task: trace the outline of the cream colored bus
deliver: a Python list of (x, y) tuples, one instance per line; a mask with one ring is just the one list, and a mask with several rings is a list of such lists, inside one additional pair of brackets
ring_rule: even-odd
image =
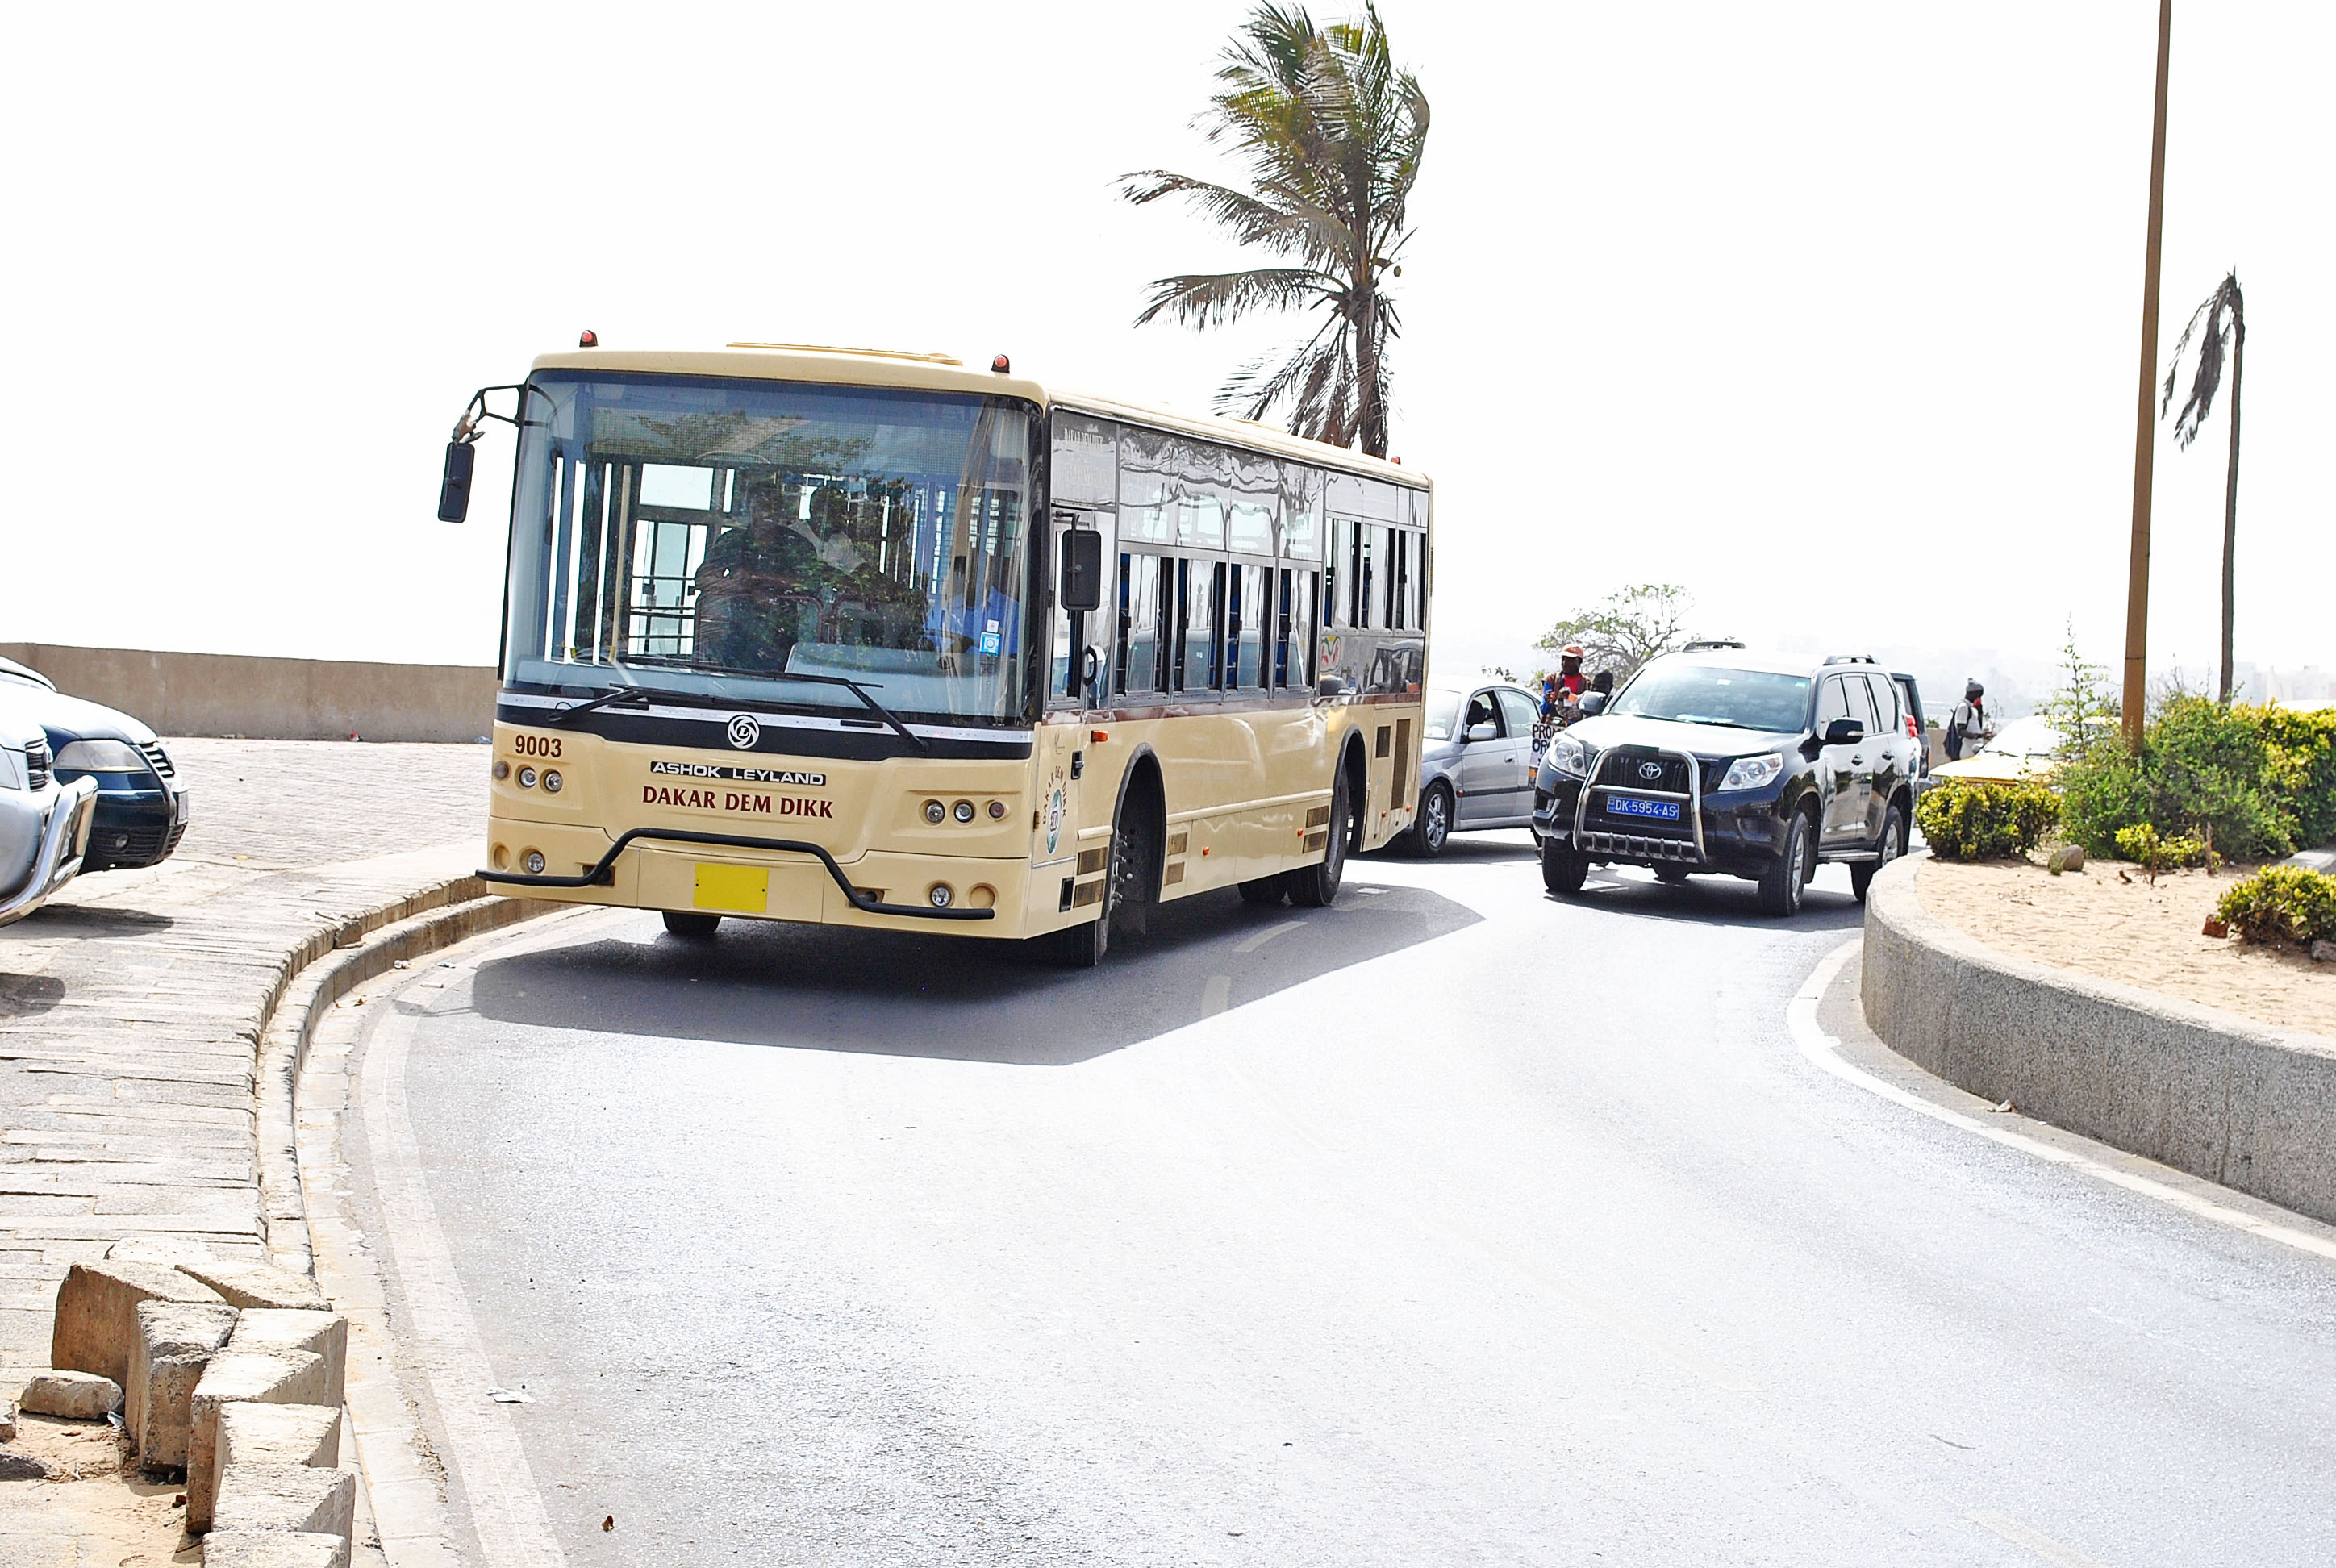
[(603, 349), (588, 346), (539, 359), (525, 383), (477, 394), (450, 444), (440, 516), (461, 521), (483, 419), (519, 427), (485, 878), (538, 897), (661, 911), (674, 933), (706, 937), (731, 915), (1048, 942), (1070, 963), (1092, 965), (1156, 903), (1233, 886), (1249, 901), (1329, 904), (1349, 853), (1383, 845), (1412, 825), (1428, 618), (1431, 488), (1413, 472), (1259, 426), (1064, 393), (941, 356), (744, 344), (708, 353)]

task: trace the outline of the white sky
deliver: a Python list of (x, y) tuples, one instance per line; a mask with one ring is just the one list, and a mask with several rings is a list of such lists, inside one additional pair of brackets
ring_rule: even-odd
[[(1202, 406), (1223, 373), (1297, 324), (1211, 336), (1129, 325), (1147, 279), (1236, 259), (1192, 215), (1116, 200), (1112, 177), (1149, 164), (1210, 171), (1192, 117), (1242, 5), (992, 5), (297, 7), (258, 21), (223, 8), (35, 7), (16, 15), (0, 126), (11, 152), (7, 424), (24, 444), (5, 528), (15, 589), (0, 638), (414, 661), (490, 663), (498, 630), (509, 438), (490, 436), (470, 526), (433, 521), (442, 443), (467, 395), (594, 326), (608, 345), (678, 346), (753, 338), (945, 349), (1067, 384)], [(1523, 650), (1556, 615), (1630, 579), (1687, 584), (1703, 631), (2049, 657), (2068, 618), (2101, 663), (2121, 650), (2154, 5), (1519, 5), (1387, 3), (1383, 15), (1436, 112), (1401, 290), (1395, 452), (1439, 482), (1438, 667), (1457, 676)], [(2162, 348), (2232, 264), (2249, 304), (2238, 655), (2286, 667), (2336, 663), (2321, 603), (2336, 571), (2328, 432), (2336, 409), (2336, 224), (2324, 196), (2336, 122), (2336, 9), (2299, 4), (2184, 0), (2175, 15)], [(2161, 424), (2152, 658), (2208, 664), (2215, 644), (2224, 421), (2180, 453)]]

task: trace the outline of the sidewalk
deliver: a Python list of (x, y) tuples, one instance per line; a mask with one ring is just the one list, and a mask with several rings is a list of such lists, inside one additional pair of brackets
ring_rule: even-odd
[(264, 1257), (255, 1141), (256, 1030), (295, 950), (374, 911), (474, 871), (486, 808), (488, 749), (479, 745), (377, 745), (191, 739), (166, 743), (192, 792), (194, 820), (177, 855), (159, 868), (78, 878), (48, 909), (0, 932), (0, 1400), (47, 1362), (51, 1310), (63, 1273), (125, 1236), (161, 1234), (199, 1241), (221, 1257)]

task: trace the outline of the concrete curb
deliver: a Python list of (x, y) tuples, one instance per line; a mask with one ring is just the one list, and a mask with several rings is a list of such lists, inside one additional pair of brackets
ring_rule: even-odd
[(297, 1084), (318, 1018), (355, 987), (404, 963), (472, 936), (573, 905), (487, 894), (484, 884), (474, 876), (453, 879), (378, 910), (308, 945), (319, 950), (309, 959), (296, 953), (293, 967), (271, 995), (258, 1039), (258, 1150), (262, 1217), (269, 1255), (276, 1265), (303, 1275), (314, 1274), (297, 1147)]
[(1914, 884), (1922, 856), (1886, 867), (1873, 881), (1867, 900), (1861, 985), (1867, 1023), (1893, 1050), (1952, 1084), (2040, 1119), (2314, 1218), (2336, 1223), (2336, 1041), (2303, 1031), (2277, 1029), (2233, 1014), (1998, 952), (1922, 908)]

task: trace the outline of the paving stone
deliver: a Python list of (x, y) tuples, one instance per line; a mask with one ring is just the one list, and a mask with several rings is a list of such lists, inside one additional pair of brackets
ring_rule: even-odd
[(203, 1560), (206, 1568), (349, 1568), (351, 1543), (344, 1536), (307, 1532), (238, 1530), (213, 1531), (204, 1541)]
[(312, 1353), (323, 1359), (326, 1368), (326, 1392), (321, 1403), (337, 1406), (343, 1403), (347, 1330), (346, 1318), (328, 1310), (257, 1309), (241, 1312), (229, 1344), (235, 1351), (290, 1351)]
[[(144, 1300), (223, 1304), (216, 1292), (168, 1266), (126, 1261), (73, 1264), (58, 1290), (48, 1364), (60, 1368), (92, 1372), (127, 1387), (129, 1364), (139, 1344), (135, 1308)], [(18, 1226), (21, 1233), (38, 1233), (41, 1226)]]
[(231, 1348), (214, 1357), (197, 1386), (192, 1402), (188, 1453), (188, 1528), (198, 1533), (210, 1527), (217, 1480), (219, 1410), (238, 1402), (336, 1407), (339, 1400), (327, 1398), (328, 1380), (324, 1358), (309, 1351), (295, 1349), (238, 1350)]
[(151, 1470), (187, 1465), (191, 1397), (209, 1360), (228, 1340), (236, 1324), (237, 1310), (229, 1306), (149, 1300), (135, 1309), (141, 1345), (131, 1359), (124, 1390), (124, 1422), (141, 1466)]
[(353, 1531), (355, 1474), (351, 1469), (254, 1461), (230, 1466), (220, 1478), (217, 1505), (207, 1528), (229, 1531), (275, 1531), (328, 1534), (346, 1541)]
[(103, 1420), (108, 1413), (122, 1407), (124, 1397), (121, 1387), (110, 1379), (87, 1372), (50, 1370), (38, 1373), (27, 1381), (20, 1402), (23, 1411), (63, 1419)]
[(237, 1261), (182, 1266), (182, 1271), (211, 1288), (231, 1304), (240, 1308), (295, 1310), (329, 1310), (314, 1280), (264, 1261)]

